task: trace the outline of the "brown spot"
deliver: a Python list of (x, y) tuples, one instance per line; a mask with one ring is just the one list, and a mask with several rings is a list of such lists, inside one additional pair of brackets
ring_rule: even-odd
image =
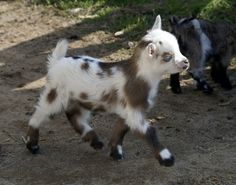
[(138, 107), (146, 109), (149, 105), (148, 100), (148, 96), (150, 88), (149, 84), (143, 79), (139, 77), (132, 79), (128, 79), (128, 80), (125, 85), (124, 89), (126, 94), (128, 103), (133, 107)]
[(115, 62), (99, 62), (99, 66), (102, 70), (104, 72), (97, 73), (103, 75), (104, 75), (105, 72), (108, 76), (109, 76), (113, 75), (112, 71), (112, 67), (113, 68), (118, 64)]
[(144, 49), (145, 48), (149, 45), (148, 44), (152, 43), (152, 41), (142, 40), (138, 43), (138, 44), (136, 48)]
[(48, 93), (47, 98), (48, 103), (51, 103), (56, 99), (57, 95), (56, 89), (54, 88), (55, 89), (50, 89), (52, 90)]
[(94, 106), (93, 103), (89, 102), (84, 102), (80, 101), (79, 104), (80, 106), (88, 110), (92, 110)]
[(122, 145), (123, 141), (123, 139), (126, 133), (128, 132), (129, 128), (125, 123), (124, 119), (120, 118), (119, 119), (115, 126), (113, 130), (113, 133), (110, 141), (109, 144), (116, 149), (116, 146), (119, 145), (117, 144)]
[(34, 128), (31, 126), (29, 126), (27, 133), (26, 139), (27, 141), (27, 147), (37, 146), (38, 145), (39, 133), (39, 129), (35, 128)]
[(125, 108), (127, 104), (126, 100), (123, 98), (120, 100), (121, 105)]
[(81, 93), (80, 94), (80, 98), (85, 100), (88, 99), (88, 94), (84, 92), (83, 92)]
[(101, 101), (107, 102), (109, 104), (113, 104), (117, 102), (118, 97), (117, 93), (117, 89), (110, 89), (112, 90), (108, 93), (103, 92), (101, 99)]
[(89, 65), (88, 62), (83, 62), (85, 63), (81, 64), (81, 69), (87, 71), (89, 69)]
[(106, 110), (104, 106), (100, 105), (99, 106), (94, 108), (93, 111), (96, 112), (105, 112)]
[(66, 115), (71, 124), (76, 131), (80, 134), (82, 134), (84, 130), (83, 126), (79, 124), (78, 119), (81, 115), (81, 111), (80, 109), (79, 102), (75, 100), (70, 100), (69, 103), (68, 107), (66, 111)]

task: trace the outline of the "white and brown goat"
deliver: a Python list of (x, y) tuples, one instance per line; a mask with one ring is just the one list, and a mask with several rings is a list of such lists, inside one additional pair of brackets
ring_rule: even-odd
[[(187, 18), (179, 19), (173, 15), (170, 20), (171, 28), (171, 32), (177, 37), (179, 44), (181, 52), (189, 59), (190, 65), (189, 71), (192, 76), (197, 82), (197, 88), (208, 94), (213, 92), (213, 88), (208, 84), (204, 76), (204, 68), (208, 61), (211, 65), (211, 76), (214, 81), (219, 84), (225, 89), (229, 89), (233, 88), (227, 75), (227, 68), (229, 64), (232, 57), (236, 56), (236, 31), (234, 27), (228, 23), (222, 22), (214, 23), (203, 19)], [(177, 93), (181, 93), (181, 90), (179, 82), (179, 74), (172, 74), (170, 84), (173, 92)]]
[(103, 145), (94, 130), (89, 126), (89, 119), (92, 112), (100, 111), (104, 111), (117, 114), (120, 118), (114, 129), (112, 137), (110, 141), (111, 149), (110, 155), (115, 159), (123, 159), (122, 146), (123, 138), (129, 129), (137, 133), (147, 140), (154, 150), (155, 156), (162, 165), (169, 166), (174, 165), (174, 158), (170, 151), (162, 146), (158, 140), (155, 128), (149, 124), (145, 117), (146, 111), (151, 108), (155, 101), (159, 83), (163, 74), (170, 73), (170, 74), (180, 72), (187, 68), (189, 64), (187, 58), (181, 54), (177, 40), (173, 35), (161, 29), (161, 19), (158, 15), (152, 29), (148, 34), (143, 37), (136, 48), (132, 57), (128, 60), (112, 63), (107, 63), (103, 62), (98, 59), (87, 56), (65, 57), (68, 45), (67, 41), (63, 40), (59, 42), (49, 59), (48, 67), (47, 82), (44, 90), (40, 97), (36, 110), (29, 122), (29, 127), (25, 140), (27, 148), (33, 153), (36, 153), (39, 148), (38, 144), (39, 134), (39, 127), (49, 116), (60, 112), (64, 110), (68, 119), (76, 131), (80, 134), (84, 141), (88, 141), (93, 148), (97, 149), (101, 149)]

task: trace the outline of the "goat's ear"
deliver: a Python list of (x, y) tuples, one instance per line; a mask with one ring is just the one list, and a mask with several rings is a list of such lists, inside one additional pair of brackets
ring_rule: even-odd
[(178, 23), (178, 18), (175, 16), (171, 16), (169, 20), (170, 24), (173, 25), (177, 25)]
[(160, 29), (162, 29), (162, 24), (160, 15), (159, 14), (156, 18), (156, 19), (151, 30)]
[(149, 43), (147, 47), (148, 56), (152, 57), (156, 55), (157, 51), (157, 46), (155, 44), (151, 43)]

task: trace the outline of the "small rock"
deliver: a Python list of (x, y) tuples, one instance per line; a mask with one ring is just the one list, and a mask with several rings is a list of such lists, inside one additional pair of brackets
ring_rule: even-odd
[(73, 8), (75, 9), (71, 9), (70, 8), (69, 13), (73, 14), (77, 14), (85, 10), (82, 8)]
[(214, 139), (221, 140), (225, 139), (221, 136), (215, 136)]
[(176, 132), (180, 132), (180, 129), (176, 128), (176, 130), (175, 128)]
[(233, 118), (234, 117), (228, 116), (227, 115), (227, 120), (232, 120)]
[(128, 44), (129, 48), (133, 48), (135, 44), (133, 42), (129, 41)]
[(161, 120), (166, 118), (163, 116), (156, 116), (155, 119), (157, 120)]
[(123, 30), (115, 32), (114, 36), (120, 36), (124, 34), (124, 31)]
[(49, 129), (48, 134), (54, 134), (54, 131), (50, 130)]
[(225, 102), (224, 102), (217, 104), (220, 106), (227, 106), (231, 104), (231, 102), (229, 101)]

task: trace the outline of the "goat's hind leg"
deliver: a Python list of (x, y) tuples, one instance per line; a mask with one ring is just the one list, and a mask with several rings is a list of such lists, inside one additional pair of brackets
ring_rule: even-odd
[(212, 79), (217, 83), (220, 83), (223, 88), (227, 90), (233, 89), (232, 88), (232, 86), (227, 74), (227, 65), (226, 67), (223, 63), (223, 61), (227, 61), (230, 59), (226, 57), (224, 58), (223, 58), (219, 56), (215, 56), (214, 59), (211, 64), (211, 75)]
[(122, 148), (123, 141), (125, 134), (129, 131), (129, 127), (125, 124), (125, 122), (121, 117), (118, 122), (116, 124), (114, 130), (113, 128), (113, 133), (111, 139), (109, 143), (111, 147), (111, 149), (110, 156), (115, 160), (120, 160), (124, 158), (124, 156)]
[(66, 115), (71, 124), (76, 131), (77, 132), (81, 135), (83, 140), (86, 142), (90, 142), (90, 146), (94, 148), (95, 149), (102, 149), (104, 145), (99, 139), (95, 131), (90, 127), (89, 122), (91, 111), (88, 110), (80, 106), (80, 103), (77, 101), (70, 101), (68, 107), (66, 111)]
[(28, 125), (28, 130), (25, 138), (23, 138), (27, 148), (34, 154), (38, 152), (39, 148), (38, 144), (39, 136), (39, 128), (42, 123), (48, 120), (50, 116), (55, 114), (59, 112), (60, 111), (62, 106), (60, 101), (58, 97), (58, 94), (56, 89), (48, 88), (47, 87), (41, 95), (37, 107), (36, 105), (36, 109), (31, 118)]

